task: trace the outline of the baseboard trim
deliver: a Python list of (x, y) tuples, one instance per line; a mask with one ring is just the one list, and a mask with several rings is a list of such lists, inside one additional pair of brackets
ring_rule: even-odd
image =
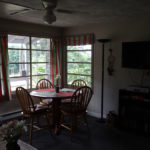
[(14, 111), (1, 114), (0, 113), (0, 117), (3, 117), (11, 115), (16, 114), (21, 112), (20, 108), (19, 110)]
[[(87, 111), (87, 113), (88, 115), (96, 118), (100, 118), (101, 117), (101, 113), (97, 113), (89, 111)], [(103, 117), (106, 118), (106, 115), (104, 113)]]
[(13, 119), (17, 119), (21, 118), (22, 115), (20, 110), (16, 111), (3, 114), (0, 115), (0, 124), (1, 124), (5, 122), (9, 121)]

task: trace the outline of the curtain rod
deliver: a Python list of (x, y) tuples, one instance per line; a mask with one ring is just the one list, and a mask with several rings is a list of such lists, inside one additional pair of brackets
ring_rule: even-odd
[(63, 37), (70, 37), (81, 36), (93, 34), (94, 36), (94, 33), (86, 33), (82, 34), (77, 34), (69, 35), (71, 34), (67, 35), (63, 35)]

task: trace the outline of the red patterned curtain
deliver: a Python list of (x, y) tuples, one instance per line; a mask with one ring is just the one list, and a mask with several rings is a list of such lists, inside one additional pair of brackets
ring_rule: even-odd
[[(56, 84), (55, 81), (56, 75), (59, 74), (61, 75), (61, 41), (58, 39), (51, 39), (51, 45), (50, 43), (51, 49), (51, 80), (54, 86)], [(57, 84), (58, 86), (58, 82), (57, 80)]]
[(8, 53), (7, 40), (7, 36), (4, 36), (0, 37), (0, 100), (1, 102), (3, 96), (6, 100), (10, 100), (11, 98), (11, 92), (9, 80), (9, 65), (8, 61), (9, 63)]
[(94, 38), (94, 34), (88, 34), (84, 35), (76, 36), (71, 36), (65, 37), (65, 42), (64, 40), (65, 44), (64, 42), (66, 48), (68, 44), (69, 45), (73, 45), (72, 46), (80, 45), (93, 44)]

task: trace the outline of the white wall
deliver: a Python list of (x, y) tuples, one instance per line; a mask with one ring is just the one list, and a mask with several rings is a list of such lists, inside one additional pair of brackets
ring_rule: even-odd
[[(117, 114), (118, 112), (118, 103), (119, 89), (123, 88), (127, 88), (130, 85), (135, 85), (140, 84), (140, 82), (142, 75), (143, 71), (132, 69), (126, 69), (121, 67), (122, 44), (122, 42), (129, 41), (137, 41), (150, 40), (150, 30), (149, 25), (150, 25), (147, 21), (135, 20), (133, 22), (131, 21), (120, 21), (107, 24), (98, 24), (79, 27), (65, 28), (63, 32), (64, 35), (79, 35), (87, 33), (94, 33), (95, 35), (95, 39), (102, 39), (104, 38), (111, 39), (111, 44), (105, 44), (105, 71), (104, 92), (104, 117), (110, 110), (114, 110)], [(95, 40), (94, 59), (94, 94), (91, 102), (88, 108), (88, 112), (92, 115), (98, 117), (100, 117), (101, 105), (101, 67), (102, 63), (101, 56), (102, 48), (102, 44), (98, 42)], [(114, 71), (114, 76), (109, 76), (107, 72), (107, 64), (108, 66), (107, 58), (109, 54), (109, 53), (108, 49), (111, 47), (113, 50), (113, 54), (116, 58), (116, 61), (114, 66), (115, 72)], [(150, 85), (150, 74), (147, 74), (144, 79), (144, 85)]]

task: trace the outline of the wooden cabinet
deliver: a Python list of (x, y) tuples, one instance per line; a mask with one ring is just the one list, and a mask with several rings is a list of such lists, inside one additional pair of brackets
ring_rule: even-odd
[(149, 130), (150, 118), (150, 93), (146, 93), (130, 91), (124, 89), (120, 89), (122, 90), (119, 90), (119, 123), (121, 127), (125, 127), (127, 128), (140, 130), (147, 131)]

